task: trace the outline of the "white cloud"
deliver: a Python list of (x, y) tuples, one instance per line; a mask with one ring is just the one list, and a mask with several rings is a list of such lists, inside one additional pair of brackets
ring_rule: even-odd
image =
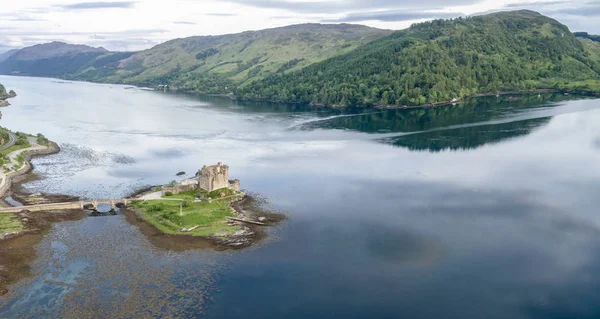
[[(599, 19), (589, 18), (590, 10), (585, 10), (587, 0), (579, 0), (564, 2), (553, 0), (524, 2), (511, 0), (456, 0), (452, 1), (432, 0), (314, 0), (310, 1), (204, 0), (56, 0), (22, 0), (13, 2), (9, 6), (0, 6), (0, 47), (19, 47), (56, 40), (106, 47), (111, 50), (140, 50), (171, 39), (196, 35), (216, 35), (283, 26), (298, 23), (344, 20), (350, 17), (352, 22), (388, 29), (400, 29), (432, 17), (431, 12), (438, 12), (440, 16), (449, 17), (454, 12), (473, 14), (504, 9), (530, 8), (561, 18), (574, 29), (600, 33)], [(403, 11), (412, 13), (408, 15), (397, 14), (398, 19), (411, 19), (396, 22), (393, 15)], [(577, 19), (581, 11), (588, 15), (587, 19)], [(360, 17), (371, 20), (361, 21)], [(420, 11), (424, 15), (419, 18)]]

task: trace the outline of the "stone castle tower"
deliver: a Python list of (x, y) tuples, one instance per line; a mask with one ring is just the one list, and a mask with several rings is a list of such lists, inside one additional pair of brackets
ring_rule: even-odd
[(230, 188), (239, 192), (240, 188), (240, 184), (239, 180), (229, 181), (229, 166), (223, 165), (220, 161), (217, 165), (207, 166), (205, 165), (200, 171), (198, 175), (199, 177), (199, 186), (200, 188), (210, 192), (216, 190), (226, 188)]

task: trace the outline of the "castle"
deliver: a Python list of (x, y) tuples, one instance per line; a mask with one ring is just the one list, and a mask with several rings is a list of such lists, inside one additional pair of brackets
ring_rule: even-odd
[(163, 185), (163, 194), (169, 193), (176, 194), (186, 191), (197, 189), (199, 188), (209, 192), (220, 189), (228, 188), (239, 192), (241, 189), (239, 180), (229, 180), (229, 166), (223, 165), (220, 161), (217, 165), (207, 166), (206, 165), (197, 173), (195, 178), (188, 179), (176, 184)]
[(210, 192), (216, 190), (225, 188), (229, 188), (233, 190), (240, 191), (240, 180), (229, 180), (229, 166), (223, 165), (220, 161), (217, 165), (209, 166), (204, 166), (197, 174), (200, 188)]

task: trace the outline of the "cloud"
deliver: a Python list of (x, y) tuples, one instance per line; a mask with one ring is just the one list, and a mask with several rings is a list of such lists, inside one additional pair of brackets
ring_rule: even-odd
[(130, 1), (122, 1), (120, 2), (83, 2), (65, 5), (59, 6), (62, 8), (68, 10), (78, 10), (95, 9), (118, 8), (130, 8), (134, 6), (136, 2)]
[(580, 7), (562, 9), (556, 12), (563, 14), (573, 15), (587, 17), (591, 17), (600, 16), (600, 5), (596, 4), (592, 5), (588, 5)]
[[(408, 0), (360, 0), (338, 1), (313, 1), (309, 2), (305, 1), (299, 2), (294, 1), (266, 0), (225, 0), (229, 2), (262, 8), (277, 9), (281, 9), (299, 13), (324, 13), (337, 14), (362, 10), (383, 10), (421, 8), (419, 9), (445, 7), (449, 5), (448, 1), (444, 0), (424, 0), (420, 1)], [(481, 0), (454, 0), (450, 6), (469, 5), (481, 2)]]
[(12, 17), (14, 18), (9, 18), (8, 21), (23, 22), (30, 22), (47, 21), (44, 19), (29, 17)]
[(187, 21), (176, 21), (174, 22), (173, 23), (173, 24), (186, 25), (196, 25), (196, 23)]
[(237, 16), (236, 14), (224, 13), (207, 13), (204, 15), (209, 16), (222, 17), (226, 17)]
[(455, 12), (441, 12), (419, 11), (391, 10), (386, 11), (362, 12), (351, 13), (341, 18), (337, 19), (327, 19), (322, 22), (349, 22), (372, 21), (379, 21), (388, 22), (401, 21), (425, 19), (444, 18), (452, 18), (465, 15), (463, 13)]
[(513, 3), (505, 5), (505, 8), (518, 8), (523, 7), (540, 6), (546, 6), (562, 4), (569, 3), (569, 1), (559, 0), (561, 1), (539, 1), (525, 2)]

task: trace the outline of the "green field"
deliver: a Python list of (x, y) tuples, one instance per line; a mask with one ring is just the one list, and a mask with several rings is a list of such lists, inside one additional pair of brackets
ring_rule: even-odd
[[(142, 218), (159, 229), (161, 231), (167, 234), (202, 236), (207, 236), (217, 234), (230, 234), (240, 229), (240, 226), (227, 226), (227, 217), (236, 217), (229, 205), (236, 198), (231, 198), (220, 200), (197, 202), (193, 202), (189, 194), (180, 194), (168, 198), (182, 198), (186, 201), (170, 200), (155, 200), (132, 202), (132, 206), (139, 209)], [(180, 232), (184, 228), (190, 228), (200, 226), (191, 232)], [(188, 207), (182, 207), (180, 212), (180, 204)]]

